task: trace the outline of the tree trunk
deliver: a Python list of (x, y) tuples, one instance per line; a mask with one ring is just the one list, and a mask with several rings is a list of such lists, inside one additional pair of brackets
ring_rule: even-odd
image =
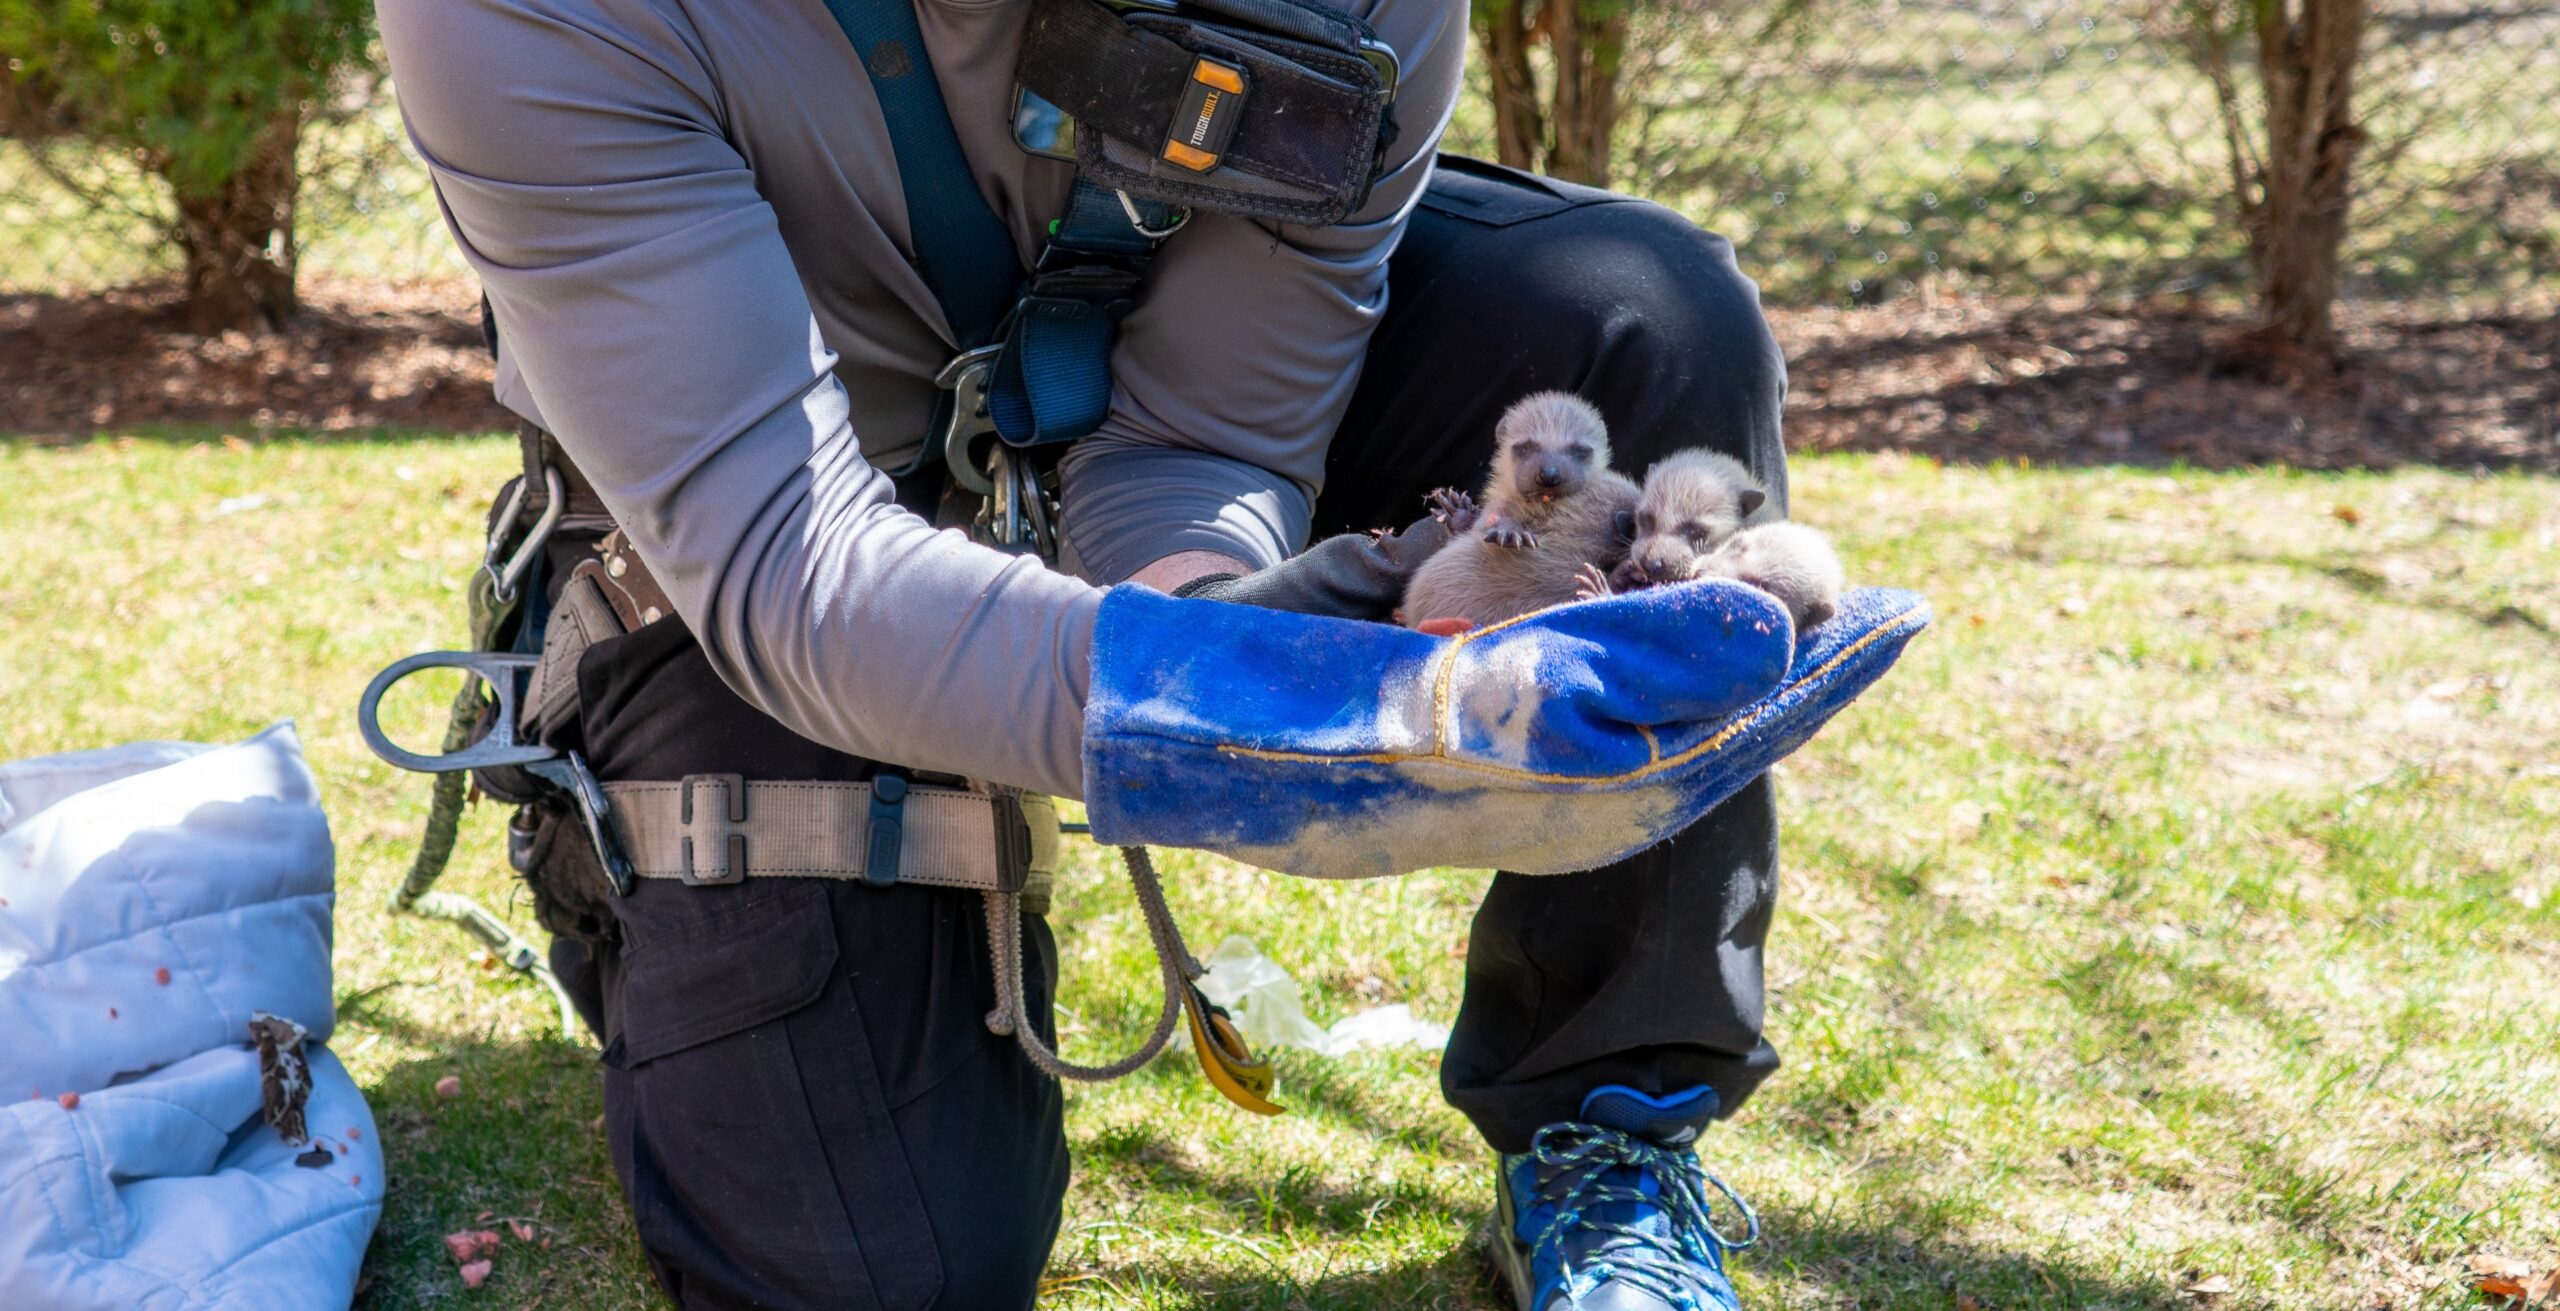
[(1556, 87), (1553, 136), (1547, 172), (1567, 180), (1604, 188), (1608, 184), (1612, 161), (1611, 141), (1620, 113), (1619, 89), (1628, 20), (1625, 0), (1550, 0), (1569, 7), (1552, 29), (1551, 47), (1554, 58)]
[(2338, 348), (2333, 312), (2352, 190), (2354, 161), (2367, 135), (2353, 120), (2354, 75), (2361, 50), (2369, 0), (2299, 0), (2299, 13), (2288, 0), (2257, 0), (2256, 20), (2260, 74), (2266, 102), (2266, 146), (2255, 203), (2243, 202), (2260, 307), (2259, 345), (2297, 356), (2304, 364), (2334, 365)]
[[(1530, 0), (1477, 0), (1472, 9), (1480, 43), (1487, 61), (1495, 119), (1497, 153), (1501, 164), (1524, 170), (1539, 168), (1546, 145), (1546, 128), (1529, 55), (1532, 39)], [(1567, 0), (1546, 0), (1550, 4), (1571, 2)]]
[(184, 254), (185, 323), (189, 331), (208, 336), (231, 330), (257, 331), (279, 327), (298, 311), (295, 283), (297, 253), (293, 220), (298, 185), (297, 152), (301, 114), (297, 106), (269, 122), (248, 163), (205, 195), (177, 189), (177, 238)]

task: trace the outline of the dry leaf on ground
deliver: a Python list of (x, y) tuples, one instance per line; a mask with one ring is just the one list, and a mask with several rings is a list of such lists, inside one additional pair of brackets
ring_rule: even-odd
[(2486, 1297), (2512, 1300), (2529, 1307), (2560, 1304), (2560, 1263), (2537, 1270), (2535, 1261), (2515, 1256), (2475, 1254), (2465, 1260), (2475, 1290)]

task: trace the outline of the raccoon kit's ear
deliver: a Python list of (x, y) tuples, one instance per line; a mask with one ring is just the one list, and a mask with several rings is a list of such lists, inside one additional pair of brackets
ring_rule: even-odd
[(1739, 498), (1740, 513), (1746, 518), (1762, 507), (1766, 500), (1766, 492), (1756, 488), (1746, 488), (1741, 491)]

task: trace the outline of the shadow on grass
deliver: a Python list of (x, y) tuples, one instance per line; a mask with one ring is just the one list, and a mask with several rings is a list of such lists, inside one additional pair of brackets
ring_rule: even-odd
[[(1732, 1259), (1732, 1270), (1826, 1305), (1941, 1311), (1962, 1299), (2004, 1311), (2097, 1311), (2158, 1311), (2191, 1308), (2195, 1301), (2169, 1282), (2108, 1276), (2075, 1264), (1948, 1239), (1925, 1215), (1892, 1211), (1849, 1217), (1778, 1209), (1763, 1214), (1766, 1233), (1759, 1246)], [(1304, 1278), (1282, 1270), (1239, 1274), (1185, 1268), (1171, 1263), (1143, 1263), (1112, 1276), (1114, 1286), (1178, 1290), (1204, 1306), (1275, 1311), (1410, 1311), (1511, 1307), (1508, 1295), (1486, 1256), (1480, 1227), (1458, 1248), (1384, 1269), (1318, 1273)]]
[[(1079, 1148), (1079, 1171), (1121, 1170), (1149, 1195), (1229, 1214), (1231, 1223), (1203, 1225), (1204, 1231), (1230, 1230), (1229, 1247), (1248, 1259), (1208, 1266), (1174, 1257), (1150, 1258), (1070, 1282), (1133, 1297), (1153, 1292), (1190, 1305), (1291, 1311), (1508, 1308), (1509, 1299), (1483, 1252), (1490, 1192), (1452, 1199), (1424, 1185), (1340, 1186), (1291, 1171), (1276, 1180), (1245, 1164), (1186, 1153), (1156, 1126), (1127, 1124)], [(2127, 1278), (2066, 1261), (1968, 1243), (1953, 1236), (1974, 1218), (1918, 1199), (1905, 1202), (1887, 1195), (1850, 1213), (1784, 1208), (1763, 1211), (1765, 1240), (1734, 1267), (1765, 1284), (1782, 1284), (1821, 1304), (1942, 1311), (1960, 1295), (1999, 1308), (2184, 1308), (2193, 1304), (2176, 1285), (2155, 1279)], [(1363, 1268), (1337, 1268), (1330, 1258), (1307, 1271), (1308, 1254), (1351, 1249), (1325, 1241), (1326, 1230), (1349, 1237), (1377, 1222), (1383, 1204), (1469, 1235), (1462, 1243)], [(1294, 1111), (1369, 1128), (1374, 1137), (1393, 1140), (1416, 1126), (1391, 1124), (1393, 1108), (1300, 1079)], [(1286, 1247), (1293, 1259), (1254, 1260), (1265, 1245)]]
[[(442, 1236), (455, 1230), (489, 1228), (503, 1235), (489, 1287), (492, 1305), (659, 1306), (595, 1124), (602, 1106), (593, 1050), (563, 1043), (462, 1041), (403, 1015), (377, 995), (348, 999), (348, 1022), (437, 1051), (394, 1067), (368, 1086), (391, 1175), (383, 1222), (367, 1255), (359, 1311), (443, 1304), (463, 1294)], [(1170, 1259), (1138, 1262), (1097, 1279), (1066, 1275), (1067, 1286), (1156, 1291), (1204, 1306), (1300, 1311), (1501, 1308), (1510, 1305), (1480, 1249), (1488, 1197), (1451, 1201), (1422, 1181), (1384, 1187), (1340, 1186), (1294, 1170), (1277, 1179), (1187, 1156), (1152, 1125), (1127, 1125), (1080, 1149), (1079, 1171), (1128, 1170), (1147, 1193), (1232, 1215), (1235, 1245), (1250, 1253), (1267, 1233), (1298, 1260), (1212, 1266)], [(1887, 1201), (1850, 1214), (1782, 1209), (1764, 1213), (1768, 1237), (1736, 1268), (1828, 1303), (1941, 1311), (1960, 1294), (2005, 1311), (2039, 1307), (2162, 1309), (2189, 1305), (2177, 1289), (2161, 1282), (2115, 1278), (2071, 1263), (1968, 1244), (1949, 1237), (1961, 1219)], [(1308, 1075), (1295, 1083), (1301, 1113), (1425, 1150), (1481, 1151), (1351, 1084)], [(1302, 1270), (1306, 1253), (1335, 1251), (1325, 1233), (1354, 1234), (1378, 1218), (1383, 1204), (1468, 1234), (1466, 1241), (1374, 1268)], [(510, 1220), (532, 1226), (531, 1243), (513, 1237)], [(445, 1077), (461, 1081), (456, 1097), (436, 1092)]]
[(1878, 304), (1909, 293), (1923, 282), (1956, 274), (1967, 286), (2040, 295), (2082, 295), (2177, 286), (2244, 286), (2246, 270), (2213, 195), (2151, 179), (2113, 176), (2081, 169), (2066, 177), (2050, 176), (2040, 149), (1984, 143), (1942, 175), (1913, 178), (1888, 194), (1866, 191), (1853, 196), (1813, 198), (1769, 183), (1725, 194), (1720, 201), (1749, 219), (1748, 267), (1776, 303)]

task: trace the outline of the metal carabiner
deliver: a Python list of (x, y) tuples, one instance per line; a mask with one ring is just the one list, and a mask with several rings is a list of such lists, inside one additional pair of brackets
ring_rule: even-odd
[(1020, 550), (1028, 534), (1027, 515), (1020, 498), (1021, 486), (1015, 470), (1019, 454), (1001, 444), (989, 452), (991, 478), (993, 489), (987, 500), (986, 509), (991, 542), (1002, 550)]
[(953, 358), (935, 378), (936, 387), (953, 393), (939, 441), (946, 465), (959, 486), (985, 497), (993, 491), (993, 480), (988, 471), (980, 468), (972, 448), (980, 438), (997, 432), (986, 400), (993, 370), (1004, 349), (1001, 342), (972, 349)]
[(563, 479), (557, 468), (546, 465), (542, 471), (547, 498), (540, 516), (502, 568), (499, 561), (507, 536), (521, 516), (527, 493), (526, 483), (520, 478), (493, 525), (484, 553), (483, 570), (491, 580), (493, 597), (501, 604), (513, 602), (518, 585), (564, 515), (566, 502)]
[(1017, 484), (1015, 503), (1024, 521), (1023, 542), (1044, 560), (1054, 562), (1057, 556), (1057, 545), (1048, 494), (1043, 486), (1039, 465), (1026, 453), (1020, 453), (1010, 462)]
[(1052, 508), (1039, 466), (1029, 453), (1001, 444), (990, 451), (991, 487), (976, 522), (983, 540), (999, 549), (1037, 554), (1042, 559), (1055, 562), (1056, 543)]

